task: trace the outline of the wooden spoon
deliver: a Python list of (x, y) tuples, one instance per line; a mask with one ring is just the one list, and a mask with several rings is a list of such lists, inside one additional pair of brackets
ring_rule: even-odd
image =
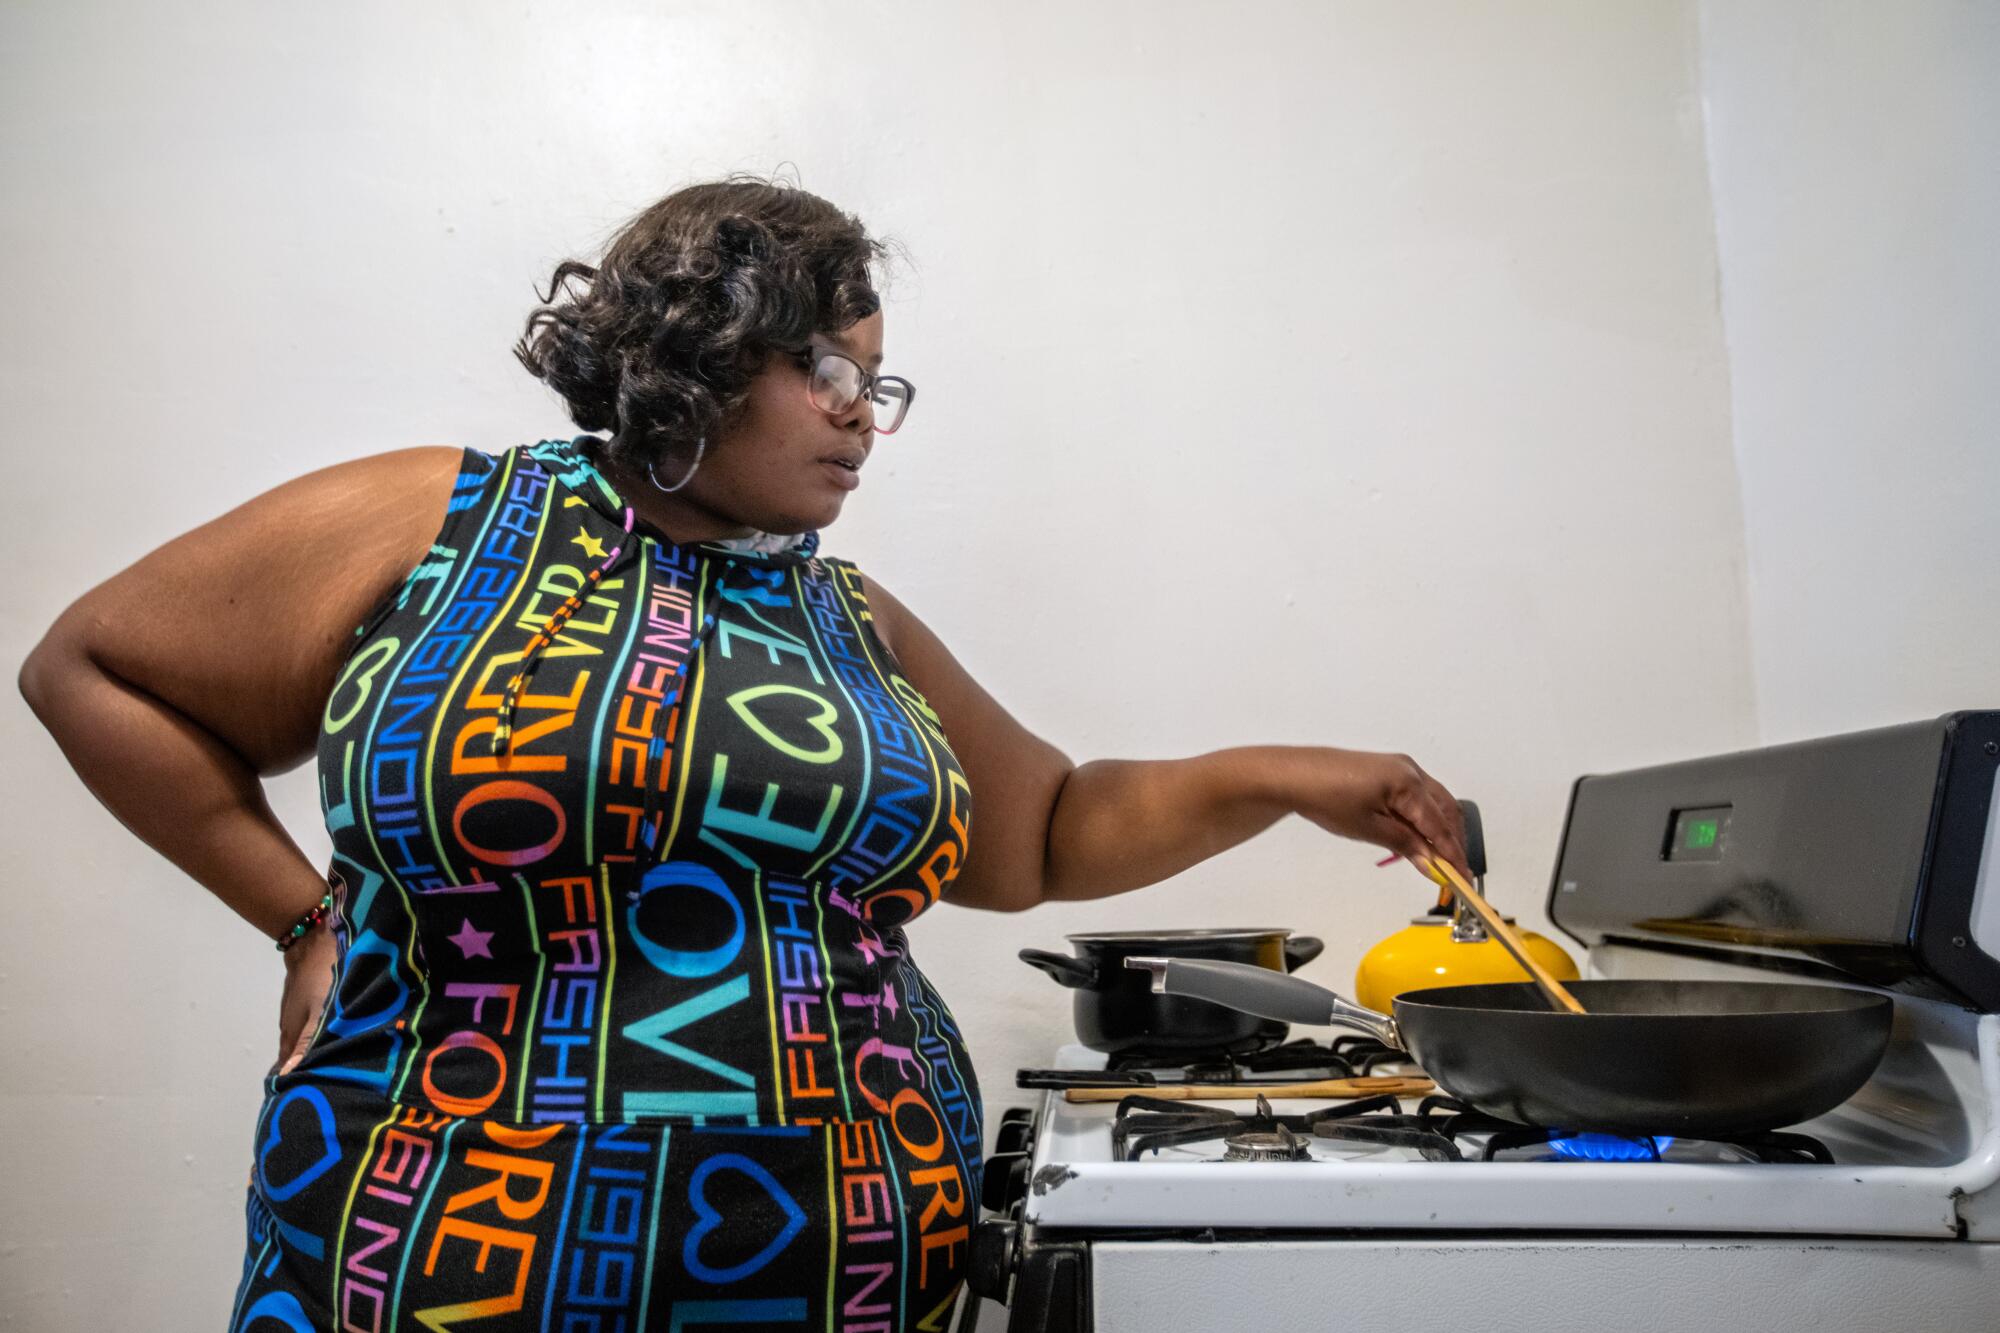
[(1552, 1006), (1559, 1010), (1581, 1015), (1587, 1012), (1570, 992), (1530, 953), (1524, 940), (1450, 864), (1442, 860), (1421, 855), (1412, 859), (1417, 868), (1434, 882), (1449, 889), (1481, 922), (1527, 972)]
[(1072, 1088), (1065, 1090), (1065, 1100), (1072, 1103), (1114, 1102), (1133, 1095), (1166, 1100), (1251, 1100), (1260, 1095), (1269, 1098), (1320, 1098), (1339, 1100), (1386, 1094), (1402, 1097), (1420, 1096), (1435, 1091), (1435, 1083), (1424, 1077), (1373, 1076), (1283, 1084), (1265, 1083), (1242, 1083), (1213, 1085), (1171, 1084), (1148, 1087)]

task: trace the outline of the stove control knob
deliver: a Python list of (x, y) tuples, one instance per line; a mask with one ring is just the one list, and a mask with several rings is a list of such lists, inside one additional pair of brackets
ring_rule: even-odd
[(981, 1186), (981, 1203), (988, 1211), (1004, 1214), (1017, 1202), (1025, 1197), (1030, 1163), (1029, 1154), (1023, 1152), (997, 1152), (984, 1163)]
[(966, 1281), (968, 1289), (975, 1295), (1004, 1304), (1008, 1301), (1010, 1281), (1017, 1264), (1019, 1226), (1015, 1222), (998, 1219), (988, 1219), (979, 1223), (973, 1232), (968, 1251)]

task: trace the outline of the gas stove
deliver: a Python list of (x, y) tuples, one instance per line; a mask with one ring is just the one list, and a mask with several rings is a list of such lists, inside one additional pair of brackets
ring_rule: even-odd
[[(1440, 1328), (1459, 1320), (1506, 1328), (1966, 1330), (1991, 1327), (2000, 1274), (2000, 844), (1993, 782), (2000, 713), (1973, 716), (1578, 782), (1551, 891), (1551, 918), (1586, 946), (1590, 978), (1812, 980), (1880, 991), (1896, 1006), (1891, 1046), (1869, 1083), (1819, 1118), (1734, 1142), (1567, 1133), (1500, 1122), (1460, 1105), (1395, 1050), (1328, 1030), (1244, 1060), (1146, 1068), (1062, 1043), (1045, 1069), (1021, 1071), (1041, 1104), (1008, 1112), (998, 1129), (973, 1256), (973, 1290), (994, 1302), (981, 1329), (1228, 1329), (1313, 1308), (1370, 1332)], [(1837, 817), (1850, 820), (1873, 783), (1898, 771), (1947, 773), (1970, 749), (1983, 785), (1935, 781), (1907, 808), (1920, 833), (1899, 826), (1895, 801), (1877, 800), (1891, 857), (1850, 859), (1849, 874), (1803, 881), (1763, 827), (1762, 791), (1784, 790), (1788, 836), (1805, 838), (1829, 772), (1853, 774)], [(1687, 886), (1660, 848), (1688, 810), (1733, 807), (1727, 848), (1755, 885)], [(1935, 914), (1960, 914), (1950, 970), (1926, 966), (1918, 943)], [(1812, 930), (1814, 918), (1881, 921), (1876, 939)], [(1674, 889), (1697, 907), (1676, 918)], [(1849, 884), (1873, 898), (1835, 901)]]
[[(1018, 1086), (1065, 1090), (1060, 1107), (1044, 1108), (1044, 1120), (1084, 1138), (1096, 1138), (1103, 1115), (1069, 1109), (1077, 1101), (1112, 1106), (1109, 1121), (1110, 1162), (1137, 1163), (1411, 1160), (1432, 1161), (1628, 1161), (1809, 1163), (1834, 1164), (1830, 1149), (1807, 1134), (1772, 1132), (1716, 1141), (1669, 1135), (1634, 1137), (1528, 1128), (1486, 1115), (1440, 1092), (1404, 1054), (1369, 1038), (1348, 1036), (1329, 1042), (1302, 1040), (1237, 1059), (1173, 1066), (1104, 1058), (1076, 1044), (1061, 1048), (1057, 1068), (1018, 1071)], [(1017, 1149), (1005, 1154), (1000, 1170), (1025, 1178), (1028, 1156)], [(1300, 1093), (1343, 1091), (1341, 1100), (1316, 1105)], [(1319, 1086), (1321, 1081), (1351, 1084), (1351, 1091)]]

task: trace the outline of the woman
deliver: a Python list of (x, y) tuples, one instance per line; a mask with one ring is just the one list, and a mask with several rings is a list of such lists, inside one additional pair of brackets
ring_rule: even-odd
[[(129, 827), (277, 942), (286, 963), (278, 1051), (256, 1133), (236, 1328), (690, 1328), (714, 1324), (941, 1328), (961, 1282), (981, 1148), (978, 1089), (948, 1008), (911, 959), (902, 926), (940, 898), (995, 911), (1124, 892), (1167, 878), (1297, 811), (1334, 833), (1463, 862), (1453, 801), (1408, 758), (1301, 746), (1243, 747), (1176, 761), (1073, 763), (1012, 719), (893, 595), (817, 544), (915, 397), (906, 381), (880, 375), (885, 327), (869, 271), (883, 250), (854, 219), (801, 190), (734, 179), (677, 191), (630, 222), (597, 267), (564, 263), (515, 352), (591, 434), (504, 451), (420, 447), (358, 459), (292, 481), (177, 539), (82, 597), (53, 626), (21, 672), (22, 690), (88, 785)], [(316, 755), (334, 863), (322, 877), (271, 815), (258, 781)]]

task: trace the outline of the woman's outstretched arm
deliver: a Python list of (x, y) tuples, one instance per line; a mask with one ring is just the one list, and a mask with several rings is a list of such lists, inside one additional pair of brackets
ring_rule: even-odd
[(974, 814), (966, 859), (947, 896), (954, 904), (1005, 911), (1022, 910), (1042, 901), (1099, 898), (1155, 884), (1254, 836), (1287, 814), (1299, 813), (1329, 831), (1408, 855), (1435, 851), (1465, 871), (1462, 819), (1450, 793), (1406, 755), (1295, 745), (1254, 745), (1168, 760), (1094, 760), (1080, 765), (1020, 724), (970, 676), (933, 632), (886, 589), (868, 579), (869, 606), (882, 637), (939, 716), (973, 791)]

